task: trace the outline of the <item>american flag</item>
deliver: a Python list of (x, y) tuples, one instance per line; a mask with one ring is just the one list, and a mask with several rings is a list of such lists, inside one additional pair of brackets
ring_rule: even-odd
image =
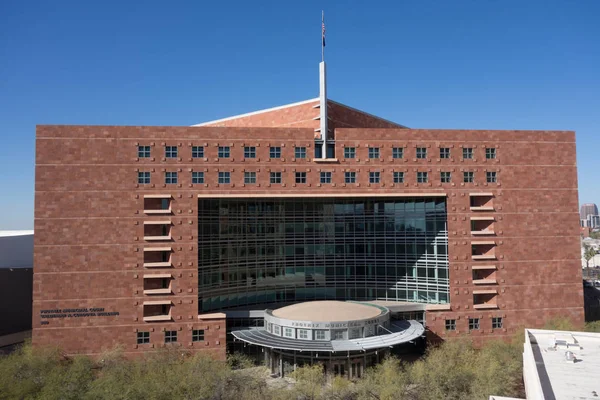
[(322, 46), (325, 47), (325, 25), (323, 20), (322, 23)]

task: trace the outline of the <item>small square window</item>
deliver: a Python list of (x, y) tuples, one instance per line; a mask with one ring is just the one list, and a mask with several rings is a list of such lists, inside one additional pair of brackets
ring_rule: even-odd
[(473, 183), (474, 181), (474, 172), (470, 171), (465, 171), (463, 174), (463, 182), (466, 183)]
[(138, 172), (138, 184), (150, 184), (150, 172)]
[(178, 173), (176, 172), (165, 172), (165, 183), (168, 184), (177, 184), (178, 182)]
[(404, 172), (394, 172), (393, 175), (394, 183), (404, 183)]
[(354, 147), (344, 147), (344, 158), (349, 159), (354, 159), (356, 156), (356, 148)]
[(490, 171), (492, 172), (486, 172), (486, 179), (487, 183), (496, 183), (497, 181), (497, 173), (494, 171)]
[(298, 159), (305, 159), (306, 157), (306, 147), (296, 147), (295, 150), (295, 158)]
[(204, 337), (205, 333), (203, 329), (198, 329), (200, 330), (193, 330), (192, 333), (192, 342), (195, 342), (204, 341)]
[(251, 146), (253, 147), (246, 146), (245, 148), (244, 146), (244, 158), (256, 158), (256, 147)]
[(326, 340), (326, 331), (324, 330), (315, 330), (314, 332), (315, 336), (315, 340)]
[(428, 181), (428, 172), (417, 172), (417, 182), (420, 183), (427, 183)]
[(273, 184), (281, 184), (282, 179), (281, 178), (281, 172), (271, 172), (270, 175), (270, 183)]
[(486, 159), (496, 159), (496, 148), (486, 148)]
[(165, 146), (165, 157), (168, 158), (177, 158), (178, 156), (178, 150), (177, 146)]
[(295, 175), (295, 182), (298, 184), (305, 184), (306, 182), (306, 172), (296, 172)]
[(192, 183), (195, 184), (203, 184), (204, 182), (204, 172), (192, 172)]
[(442, 159), (446, 159), (450, 158), (450, 148), (447, 148), (443, 147), (445, 148), (440, 148), (440, 158)]
[(293, 329), (291, 328), (286, 327), (285, 329), (284, 327), (284, 336), (287, 337), (293, 337)]
[(454, 319), (449, 319), (445, 320), (445, 327), (446, 331), (455, 331), (456, 329), (456, 320)]
[(345, 172), (345, 183), (356, 183), (356, 172)]
[(137, 333), (137, 344), (146, 344), (150, 343), (150, 332), (146, 331), (140, 332), (139, 330)]
[(480, 329), (480, 325), (479, 318), (469, 318), (469, 330), (478, 330)]
[(332, 340), (343, 340), (344, 338), (344, 331), (342, 330), (335, 330), (333, 331), (332, 332)]
[(380, 172), (369, 172), (369, 182), (372, 183), (380, 183)]
[(503, 328), (503, 321), (502, 317), (492, 317), (492, 328), (495, 329), (499, 329)]
[(451, 181), (451, 172), (447, 172), (443, 171), (441, 173), (440, 180), (441, 178), (441, 183), (450, 183)]
[(219, 146), (218, 149), (218, 158), (229, 158), (230, 156), (230, 147), (228, 146)]
[(473, 149), (471, 148), (463, 148), (463, 159), (472, 159), (473, 157)]
[(281, 147), (270, 147), (270, 152), (269, 152), (271, 160), (272, 159), (281, 158)]
[(218, 172), (218, 183), (221, 184), (230, 184), (230, 172)]
[(308, 331), (305, 329), (298, 329), (298, 337), (301, 339), (308, 339)]
[(273, 334), (278, 335), (282, 334), (281, 333), (281, 326), (273, 324), (272, 326), (273, 330)]
[(369, 159), (376, 159), (380, 158), (380, 149), (377, 147), (369, 147), (368, 151)]
[(255, 184), (256, 182), (256, 172), (244, 172), (244, 183), (247, 184)]
[(173, 343), (177, 342), (177, 331), (165, 331), (165, 343)]
[(195, 158), (203, 158), (204, 156), (204, 147), (202, 146), (192, 146), (192, 157)]
[(392, 155), (394, 159), (402, 159), (404, 155), (404, 148), (400, 147), (393, 147), (392, 150)]
[(138, 158), (148, 158), (151, 156), (150, 151), (151, 153), (150, 146), (138, 146)]
[(424, 147), (417, 147), (416, 150), (416, 158), (419, 159), (426, 159), (427, 157), (427, 149)]
[(330, 172), (321, 172), (320, 175), (320, 183), (323, 184), (330, 184), (332, 179), (332, 173)]

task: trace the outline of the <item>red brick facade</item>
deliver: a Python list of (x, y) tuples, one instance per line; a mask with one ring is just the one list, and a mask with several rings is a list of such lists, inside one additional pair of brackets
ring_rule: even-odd
[[(558, 131), (494, 131), (406, 129), (351, 109), (329, 102), (336, 141), (336, 159), (325, 162), (313, 159), (315, 129), (319, 127), (313, 102), (278, 112), (199, 127), (37, 126), (36, 156), (33, 344), (58, 344), (68, 353), (97, 354), (120, 343), (127, 354), (134, 354), (164, 345), (164, 330), (178, 331), (178, 345), (187, 349), (209, 351), (221, 358), (225, 356), (226, 326), (224, 315), (198, 316), (197, 195), (275, 196), (280, 195), (372, 195), (441, 194), (447, 196), (450, 273), (450, 306), (432, 307), (427, 313), (427, 323), (432, 335), (444, 338), (471, 333), (475, 340), (505, 336), (522, 327), (539, 328), (548, 318), (559, 315), (571, 317), (576, 323), (583, 323), (583, 292), (580, 267), (578, 199), (574, 132)], [(144, 302), (170, 302), (170, 322), (144, 322)], [(171, 247), (170, 267), (144, 267), (144, 248)], [(145, 214), (144, 195), (170, 195), (171, 211), (164, 215)], [(171, 275), (169, 294), (144, 294), (144, 275)], [(145, 240), (144, 225), (156, 221), (170, 221), (170, 242)], [(136, 331), (150, 331), (150, 344), (136, 344)], [(282, 171), (282, 185), (269, 184), (269, 171)], [(257, 185), (245, 185), (243, 171), (256, 171)], [(281, 159), (269, 160), (269, 145), (282, 147)], [(294, 159), (294, 146), (307, 146), (307, 159)], [(218, 184), (218, 171), (230, 171), (232, 184)], [(332, 184), (320, 185), (319, 171), (332, 171)], [(344, 184), (344, 171), (357, 171), (357, 184)], [(137, 158), (138, 145), (151, 146), (150, 158)], [(394, 185), (392, 177), (394, 171), (404, 171), (406, 183)], [(244, 159), (244, 146), (256, 146), (256, 159)], [(295, 171), (307, 171), (307, 184), (295, 184)], [(151, 184), (137, 184), (138, 172), (150, 172)], [(178, 184), (165, 184), (165, 172), (178, 172)], [(165, 146), (177, 146), (178, 158), (165, 158)], [(230, 146), (230, 158), (218, 158), (217, 146)], [(356, 147), (356, 159), (344, 159), (344, 146)], [(193, 171), (204, 172), (205, 184), (192, 184)], [(380, 171), (381, 184), (369, 184), (369, 171)], [(204, 341), (192, 342), (192, 330), (205, 329)], [(480, 318), (480, 330), (468, 332), (469, 318)], [(192, 146), (204, 146), (204, 158), (192, 158)], [(380, 159), (368, 159), (368, 146), (380, 148)], [(471, 218), (476, 226), (488, 226), (488, 233), (471, 233)], [(404, 158), (392, 159), (392, 147), (404, 147)], [(440, 183), (440, 172), (452, 172), (451, 183)], [(428, 172), (428, 183), (416, 183), (417, 172)], [(503, 317), (503, 328), (492, 329), (492, 317)], [(473, 159), (462, 160), (463, 147), (473, 148)], [(465, 170), (474, 173), (474, 183), (462, 183)], [(497, 183), (486, 183), (486, 172), (497, 172)], [(445, 328), (446, 319), (456, 320), (456, 330), (448, 332)], [(441, 160), (439, 147), (450, 148), (450, 158)], [(415, 148), (426, 147), (427, 158), (418, 159)], [(496, 148), (496, 159), (486, 159), (486, 148)]]

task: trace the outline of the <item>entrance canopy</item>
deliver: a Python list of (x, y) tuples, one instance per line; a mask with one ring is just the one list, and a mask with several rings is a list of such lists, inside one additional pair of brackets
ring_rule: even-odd
[(264, 328), (258, 328), (235, 330), (231, 332), (235, 338), (250, 344), (273, 349), (304, 351), (338, 352), (351, 351), (363, 351), (389, 347), (400, 344), (409, 342), (418, 338), (424, 334), (424, 327), (419, 322), (412, 320), (403, 320), (401, 321), (391, 321), (387, 330), (390, 333), (366, 337), (346, 340), (312, 341), (288, 338), (274, 335), (270, 333)]

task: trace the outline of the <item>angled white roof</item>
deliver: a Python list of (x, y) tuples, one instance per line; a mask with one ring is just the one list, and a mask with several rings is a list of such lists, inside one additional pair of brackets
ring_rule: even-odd
[(266, 113), (278, 110), (296, 106), (300, 105), (319, 101), (319, 97), (315, 98), (298, 102), (270, 108), (242, 114), (235, 115), (230, 117), (219, 119), (197, 124), (191, 126), (197, 127), (209, 125), (235, 119), (247, 117), (259, 114)]

